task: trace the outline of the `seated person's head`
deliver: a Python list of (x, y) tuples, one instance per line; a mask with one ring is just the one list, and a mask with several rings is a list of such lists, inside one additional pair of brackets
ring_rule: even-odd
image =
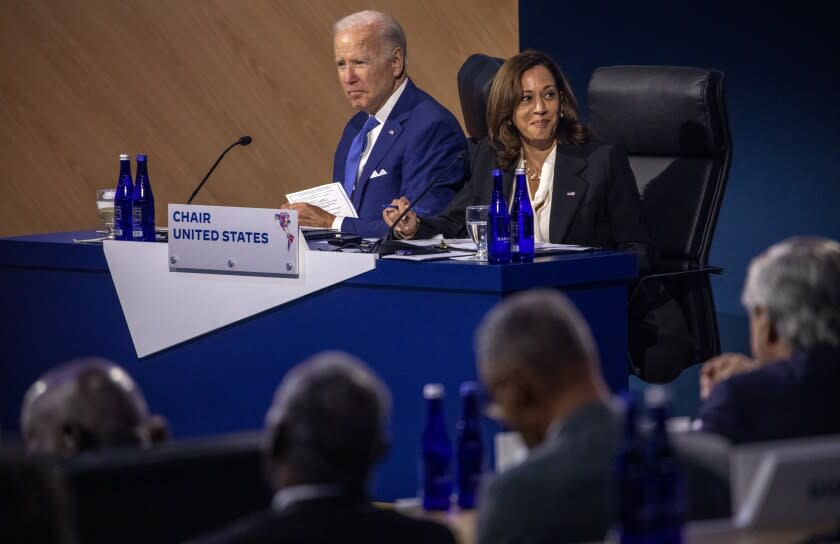
[(31, 386), (24, 397), (21, 426), (27, 452), (71, 456), (83, 452), (123, 446), (148, 446), (150, 441), (147, 423), (149, 417), (146, 403), (139, 388), (124, 369), (105, 359), (87, 358), (72, 361), (47, 372)]
[(587, 402), (607, 398), (608, 394), (600, 371), (597, 351), (589, 329), (579, 312), (563, 294), (552, 290), (534, 290), (512, 296), (498, 305), (483, 319), (476, 336), (479, 375), (491, 394), (500, 411), (498, 415), (514, 429), (520, 432), (526, 444), (531, 447), (542, 443), (549, 424)]
[(385, 454), (388, 442), (385, 428), (390, 409), (390, 395), (384, 384), (359, 360), (341, 352), (327, 352), (312, 357), (289, 371), (279, 386), (266, 418), (267, 450), (272, 482), (276, 488), (305, 484), (323, 484), (340, 485), (351, 493), (364, 493), (373, 464)]
[(751, 262), (741, 300), (749, 313), (752, 356), (761, 363), (789, 357), (794, 350), (806, 350), (819, 345), (840, 346), (840, 245), (835, 241), (823, 238), (794, 237), (773, 245)]
[[(558, 140), (564, 143), (585, 143), (589, 138), (589, 130), (579, 121), (577, 103), (571, 87), (559, 66), (547, 54), (534, 50), (527, 50), (511, 57), (501, 66), (492, 83), (488, 99), (488, 138), (498, 152), (499, 166), (509, 169), (518, 158), (523, 144), (536, 147), (543, 147)], [(547, 126), (533, 124), (535, 106), (542, 111), (539, 117), (547, 122)]]

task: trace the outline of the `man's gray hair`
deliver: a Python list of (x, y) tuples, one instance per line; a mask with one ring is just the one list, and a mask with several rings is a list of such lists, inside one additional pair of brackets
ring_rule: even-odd
[[(277, 454), (288, 464), (296, 479), (306, 482), (322, 482), (362, 484), (374, 462), (381, 454), (387, 438), (386, 426), (390, 411), (390, 395), (387, 388), (365, 364), (348, 354), (339, 352), (324, 352), (310, 358), (289, 371), (278, 388), (266, 419), (269, 456)], [(278, 435), (282, 443), (278, 448)]]
[(389, 56), (397, 46), (403, 50), (403, 64), (407, 67), (407, 43), (404, 31), (400, 24), (394, 17), (378, 11), (370, 10), (365, 10), (348, 15), (336, 22), (333, 29), (334, 36), (355, 27), (375, 27), (382, 44), (388, 44), (390, 48), (383, 48), (383, 54)]
[(598, 354), (588, 326), (583, 317), (566, 296), (555, 290), (541, 289), (517, 294), (506, 299), (487, 314), (480, 325), (476, 335), (476, 351), (481, 364), (518, 366), (548, 380), (561, 379), (568, 371), (588, 367), (597, 368)]
[(742, 302), (747, 309), (764, 308), (768, 313), (769, 319), (775, 326), (780, 336), (794, 348), (807, 349), (819, 344), (840, 346), (840, 243), (831, 239), (815, 237), (794, 237), (773, 245), (751, 262), (742, 296)]

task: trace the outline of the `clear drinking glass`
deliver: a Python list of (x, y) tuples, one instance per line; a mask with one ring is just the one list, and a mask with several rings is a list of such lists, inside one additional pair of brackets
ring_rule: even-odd
[(105, 226), (107, 238), (112, 240), (114, 237), (114, 198), (116, 190), (113, 187), (108, 189), (98, 189), (96, 192), (96, 201), (99, 218)]
[(488, 206), (484, 205), (482, 206), (470, 206), (466, 208), (466, 217), (467, 229), (471, 239), (476, 245), (477, 251), (474, 260), (483, 261), (487, 261), (487, 228)]

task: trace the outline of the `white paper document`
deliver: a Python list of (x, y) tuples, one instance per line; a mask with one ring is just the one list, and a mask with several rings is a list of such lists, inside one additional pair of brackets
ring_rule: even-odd
[[(535, 242), (535, 254), (546, 254), (562, 252), (571, 252), (588, 251), (591, 247), (565, 244), (559, 244), (544, 242)], [(447, 239), (446, 242), (450, 248), (461, 250), (475, 250), (475, 243), (469, 239)]]
[(468, 256), (473, 256), (474, 252), (456, 251), (448, 251), (450, 252), (436, 253), (432, 253), (416, 255), (397, 254), (393, 254), (381, 257), (382, 259), (405, 260), (419, 262), (451, 259)]
[(334, 182), (285, 195), (289, 203), (308, 203), (318, 207), (337, 217), (343, 217), (358, 218), (357, 212), (341, 183)]

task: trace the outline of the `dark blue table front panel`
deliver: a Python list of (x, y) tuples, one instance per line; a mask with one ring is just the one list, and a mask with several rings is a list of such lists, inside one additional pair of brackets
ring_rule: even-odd
[(110, 358), (125, 366), (142, 387), (151, 409), (169, 419), (175, 438), (260, 428), (274, 390), (288, 368), (325, 348), (347, 351), (367, 362), (393, 391), (392, 452), (377, 472), (374, 493), (383, 500), (416, 493), (416, 450), (424, 417), (421, 390), (425, 382), (442, 382), (447, 388), (446, 410), (452, 434), (459, 409), (457, 391), (461, 381), (476, 378), (472, 337), (482, 316), (506, 294), (532, 286), (561, 286), (586, 316), (596, 337), (609, 385), (615, 391), (626, 389), (626, 281), (636, 273), (634, 256), (608, 252), (550, 257), (533, 265), (488, 266), (475, 263), (431, 263), (379, 262), (374, 271), (142, 359), (137, 358), (101, 248), (67, 243), (92, 233), (67, 233), (0, 240), (0, 370), (2, 425), (4, 433), (17, 429), (21, 399), (26, 389), (42, 372), (72, 357), (95, 355)]

